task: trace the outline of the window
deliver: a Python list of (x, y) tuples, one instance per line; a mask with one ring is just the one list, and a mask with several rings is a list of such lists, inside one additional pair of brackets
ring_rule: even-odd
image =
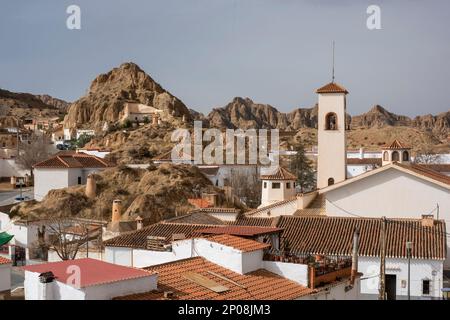
[(387, 151), (386, 150), (383, 154), (383, 161), (388, 161), (389, 160), (389, 156)]
[(290, 189), (290, 182), (287, 182), (286, 184), (286, 188), (289, 189)]
[(392, 154), (392, 161), (399, 161), (399, 153), (396, 151), (395, 150)]
[(264, 182), (263, 185), (264, 185), (264, 189), (267, 188), (267, 182)]
[(272, 183), (272, 189), (280, 189), (280, 183)]
[(337, 115), (334, 113), (329, 113), (326, 115), (325, 122), (325, 130), (337, 130)]
[(425, 295), (429, 295), (430, 293), (430, 280), (426, 279), (422, 280), (422, 294)]
[(404, 151), (403, 153), (402, 160), (405, 161), (409, 161), (409, 155), (408, 151)]
[(82, 183), (81, 177), (78, 177), (78, 185), (81, 185)]
[(335, 184), (334, 183), (334, 178), (329, 178), (328, 181), (328, 186)]

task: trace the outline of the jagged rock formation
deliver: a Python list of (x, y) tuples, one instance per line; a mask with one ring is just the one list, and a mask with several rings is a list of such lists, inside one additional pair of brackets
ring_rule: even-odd
[(384, 108), (378, 105), (375, 105), (366, 113), (356, 116), (352, 116), (351, 121), (352, 127), (363, 127), (367, 128), (376, 127), (381, 127), (387, 125), (395, 126), (398, 125), (403, 126), (407, 126), (411, 125), (411, 119), (408, 117), (400, 115), (397, 115), (388, 111)]
[(36, 95), (37, 99), (38, 98), (46, 104), (54, 107), (61, 111), (61, 112), (66, 113), (68, 108), (70, 104), (70, 102), (64, 101), (64, 100), (52, 97), (49, 95), (46, 94), (42, 95)]
[(105, 122), (114, 123), (118, 121), (125, 102), (136, 102), (151, 106), (165, 111), (167, 118), (185, 116), (185, 120), (190, 120), (191, 115), (187, 107), (177, 98), (165, 90), (148, 75), (134, 63), (124, 63), (120, 67), (112, 69), (110, 72), (100, 75), (92, 82), (87, 95), (74, 102), (69, 108), (68, 113), (65, 119), (65, 127), (69, 128), (82, 127), (101, 128)]

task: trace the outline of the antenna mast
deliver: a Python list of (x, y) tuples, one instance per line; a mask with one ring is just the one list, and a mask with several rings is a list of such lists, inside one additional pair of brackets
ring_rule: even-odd
[(332, 44), (332, 83), (334, 83), (335, 75), (335, 42), (333, 39)]

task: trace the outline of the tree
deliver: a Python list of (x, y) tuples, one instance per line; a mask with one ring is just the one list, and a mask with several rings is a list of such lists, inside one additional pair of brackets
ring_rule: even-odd
[[(74, 221), (69, 218), (61, 217), (49, 219), (45, 226), (50, 231), (51, 235), (46, 242), (47, 246), (54, 249), (61, 260), (71, 260), (75, 259), (81, 246), (87, 243), (89, 234), (87, 224), (78, 222), (74, 223)], [(71, 228), (76, 228), (78, 231), (76, 236), (73, 231), (69, 232)]]
[(83, 148), (87, 143), (91, 141), (93, 136), (84, 133), (79, 136), (79, 137), (74, 143), (74, 145), (78, 148)]
[(441, 162), (439, 155), (439, 154), (434, 153), (431, 147), (426, 145), (420, 148), (415, 157), (414, 160), (415, 163), (424, 164), (437, 164)]
[(304, 146), (300, 144), (293, 150), (297, 152), (290, 160), (290, 170), (293, 174), (297, 176), (296, 186), (300, 188), (300, 192), (307, 192), (312, 190), (315, 188), (316, 184), (314, 173), (311, 160), (307, 158)]
[(50, 141), (48, 137), (44, 135), (41, 136), (33, 135), (28, 142), (19, 142), (19, 153), (16, 162), (19, 166), (26, 170), (30, 170), (31, 176), (33, 176), (33, 165), (44, 160), (48, 159), (51, 154), (49, 150)]
[(258, 167), (255, 167), (255, 171), (243, 173), (238, 170), (232, 169), (229, 180), (229, 185), (233, 188), (233, 193), (239, 197), (241, 201), (245, 202), (245, 205), (251, 208), (256, 208), (260, 204), (261, 200), (261, 183), (258, 176)]

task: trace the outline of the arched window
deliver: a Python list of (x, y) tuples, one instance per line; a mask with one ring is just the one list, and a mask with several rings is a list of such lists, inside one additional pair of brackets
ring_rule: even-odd
[(404, 151), (403, 153), (402, 160), (405, 161), (409, 161), (409, 155), (408, 151)]
[(325, 118), (325, 130), (337, 130), (337, 116), (335, 113), (331, 112), (332, 113), (328, 113)]
[(388, 152), (386, 151), (384, 151), (383, 156), (383, 161), (388, 161), (389, 160), (388, 157)]
[(328, 186), (335, 184), (334, 183), (334, 178), (329, 178), (328, 181)]
[(392, 152), (392, 161), (399, 161), (399, 153), (397, 151), (393, 151), (395, 152)]

